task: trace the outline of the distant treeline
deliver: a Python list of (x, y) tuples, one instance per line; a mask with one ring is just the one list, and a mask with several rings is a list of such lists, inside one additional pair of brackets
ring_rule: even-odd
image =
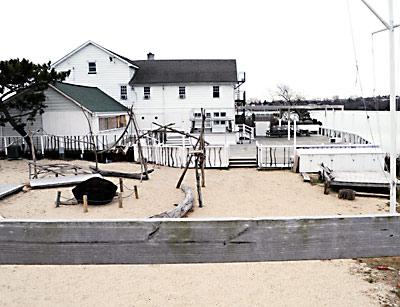
[[(309, 100), (294, 100), (289, 102), (283, 101), (265, 101), (258, 100), (247, 102), (248, 105), (268, 105), (272, 106), (277, 105), (306, 105), (310, 104), (323, 105), (344, 105), (344, 110), (359, 110), (380, 111), (388, 111), (390, 103), (389, 96), (377, 96), (375, 97), (369, 97), (365, 98), (361, 97), (354, 98), (340, 99)], [(400, 110), (400, 100), (398, 96), (396, 99), (397, 110)]]

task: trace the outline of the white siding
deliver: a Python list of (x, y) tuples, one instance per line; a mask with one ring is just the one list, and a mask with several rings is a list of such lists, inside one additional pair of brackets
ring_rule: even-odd
[[(190, 130), (191, 124), (190, 119), (194, 111), (199, 111), (202, 107), (208, 112), (226, 112), (228, 119), (234, 120), (235, 111), (234, 104), (234, 84), (211, 84), (188, 84), (164, 85), (148, 85), (151, 89), (150, 99), (144, 99), (144, 86), (135, 86), (134, 88), (136, 101), (134, 105), (134, 109), (137, 117), (140, 129), (146, 130), (151, 128), (153, 120), (161, 124), (175, 123), (178, 128), (186, 130)], [(213, 85), (220, 85), (220, 98), (213, 98)], [(186, 86), (186, 98), (182, 99), (179, 98), (179, 86)], [(157, 121), (154, 117), (158, 117)]]
[(86, 118), (80, 107), (52, 88), (49, 88), (46, 92), (46, 103), (47, 107), (44, 114), (42, 115), (43, 129), (46, 134), (57, 135), (85, 135), (89, 133), (89, 130)]
[[(28, 122), (25, 120), (22, 121), (28, 123), (25, 127), (25, 132), (32, 131), (34, 132), (42, 129), (42, 117), (41, 115), (37, 115), (34, 122)], [(0, 125), (0, 136), (20, 136), (7, 122), (4, 127)], [(16, 114), (13, 111), (12, 114)]]
[[(128, 100), (120, 100), (120, 85), (127, 85), (134, 73), (134, 68), (129, 66), (126, 62), (124, 62), (93, 45), (89, 44), (59, 64), (54, 68), (58, 71), (71, 71), (70, 76), (64, 81), (70, 83), (97, 87), (118, 101), (119, 101), (127, 106), (131, 105), (133, 101), (133, 92), (129, 85), (127, 86), (128, 96)], [(88, 74), (88, 62), (92, 62), (96, 62), (97, 74)]]
[(69, 112), (61, 111), (49, 111), (51, 112), (46, 112), (42, 115), (43, 119), (43, 127), (44, 131), (48, 134), (55, 135), (85, 135), (89, 133), (87, 121), (82, 111), (67, 111)]

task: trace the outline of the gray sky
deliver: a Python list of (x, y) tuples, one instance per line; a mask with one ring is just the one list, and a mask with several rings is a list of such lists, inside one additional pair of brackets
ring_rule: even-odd
[[(252, 1), (221, 0), (183, 1), (174, 0), (88, 1), (11, 0), (1, 3), (2, 12), (0, 20), (0, 27), (3, 31), (0, 46), (0, 60), (23, 56), (35, 62), (55, 61), (87, 40), (92, 40), (109, 49), (133, 59), (144, 59), (148, 51), (154, 52), (157, 59), (222, 58), (236, 58), (239, 71), (246, 71), (246, 83), (247, 97), (269, 98), (278, 83), (285, 83), (308, 98), (357, 95), (361, 95), (360, 83), (355, 84), (356, 74), (351, 29), (353, 27), (354, 39), (364, 95), (372, 95), (373, 86), (373, 61), (371, 43), (371, 32), (382, 28), (381, 24), (359, 0), (298, 0)], [(376, 89), (376, 94), (386, 94), (388, 90), (388, 33), (377, 34), (374, 40)], [(384, 18), (388, 20), (388, 8), (386, 0), (368, 0)], [(396, 61), (400, 59), (400, 30), (396, 30)], [(399, 0), (395, 0), (395, 24), (400, 22), (400, 11)], [(400, 85), (399, 60), (395, 66)], [(352, 27), (349, 21), (348, 2), (350, 8)]]

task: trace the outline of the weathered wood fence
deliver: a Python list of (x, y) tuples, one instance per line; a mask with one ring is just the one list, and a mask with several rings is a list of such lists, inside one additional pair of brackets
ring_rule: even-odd
[[(160, 144), (162, 145), (142, 145), (143, 156), (149, 162), (165, 166), (181, 168), (186, 166), (189, 153), (193, 148), (191, 147), (175, 146)], [(205, 149), (206, 163), (206, 168), (227, 168), (229, 165), (229, 146), (208, 145)], [(139, 161), (139, 155), (137, 145), (134, 145), (134, 153), (135, 161)], [(194, 167), (194, 162), (193, 160), (189, 167)]]
[[(87, 152), (93, 151), (92, 150), (93, 141), (90, 135), (72, 136), (37, 135), (32, 137), (34, 145), (38, 154), (43, 157), (53, 158), (58, 157), (61, 153), (72, 158), (75, 158), (83, 155)], [(19, 145), (24, 150), (29, 150), (25, 145), (25, 139), (19, 136), (4, 136), (0, 138), (0, 154), (7, 155), (8, 147), (11, 145)], [(104, 150), (116, 143), (120, 135), (106, 134), (93, 135), (96, 146), (98, 150)], [(132, 143), (133, 137), (127, 136), (119, 141), (117, 145), (122, 146), (130, 145)]]
[(243, 219), (202, 220), (198, 219), (163, 219), (80, 221), (32, 221), (0, 220), (0, 264), (139, 264), (229, 262), (301, 260), (368, 257), (395, 256), (400, 255), (400, 218), (396, 216), (352, 216), (354, 217)]

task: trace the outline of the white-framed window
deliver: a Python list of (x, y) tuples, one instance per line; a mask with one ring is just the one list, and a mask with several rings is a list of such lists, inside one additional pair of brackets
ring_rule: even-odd
[(96, 66), (96, 62), (92, 61), (90, 62), (88, 62), (88, 74), (96, 74), (97, 72)]
[(206, 118), (210, 118), (211, 117), (211, 113), (207, 112), (206, 114)]
[(220, 115), (221, 113), (221, 117), (226, 117), (226, 112), (221, 112)]
[(220, 121), (218, 120), (216, 121), (214, 121), (215, 126), (216, 125), (219, 125), (220, 123)]
[(102, 131), (120, 128), (126, 127), (127, 124), (125, 115), (118, 115), (120, 116), (100, 117), (99, 120), (99, 130)]
[(220, 121), (221, 125), (225, 125), (226, 121), (224, 120), (222, 120)]
[(125, 85), (121, 85), (120, 88), (120, 96), (121, 100), (127, 100), (128, 98), (127, 90), (127, 86)]
[(181, 99), (185, 99), (186, 95), (186, 90), (185, 86), (179, 86), (179, 98)]
[(213, 86), (213, 98), (219, 98), (220, 96), (219, 86)]
[(150, 99), (150, 87), (144, 87), (144, 99)]
[(215, 117), (219, 117), (220, 115), (220, 113), (218, 112), (214, 112), (213, 116)]
[(201, 117), (201, 113), (194, 113), (194, 117), (199, 118)]

